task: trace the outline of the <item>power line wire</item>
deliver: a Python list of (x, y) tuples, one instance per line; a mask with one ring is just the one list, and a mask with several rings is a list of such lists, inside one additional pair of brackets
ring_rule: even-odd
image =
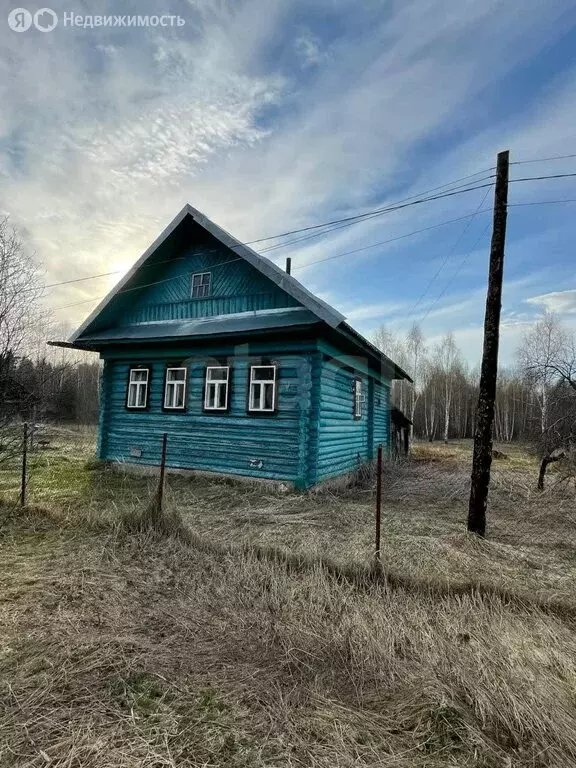
[[(323, 231), (308, 236), (272, 246), (262, 250), (263, 253), (283, 247), (315, 237), (324, 235), (338, 229), (348, 226), (354, 223), (372, 219), (382, 215), (416, 205), (468, 192), (475, 191), (476, 189), (487, 188), (486, 193), (480, 207), (483, 203), (488, 193), (488, 189), (493, 185), (492, 183), (484, 184), (480, 184), (470, 187), (471, 182), (460, 186), (467, 187), (462, 189), (457, 188), (440, 194), (419, 199), (414, 199), (416, 195), (411, 196), (387, 207), (351, 217), (347, 217), (300, 229), (288, 231), (277, 235), (237, 244), (230, 246), (231, 250), (237, 247), (249, 245), (259, 242), (263, 242), (294, 234), (322, 229)], [(542, 180), (560, 178), (575, 177), (576, 173), (568, 173), (566, 174), (552, 174), (543, 176), (527, 177), (509, 180), (511, 183), (527, 181)], [(46, 288), (55, 287), (59, 285), (65, 285), (111, 275), (118, 274), (120, 270), (111, 272), (50, 284)], [(180, 275), (175, 277), (153, 282), (145, 285), (137, 286), (119, 291), (116, 295), (153, 286), (165, 282), (183, 277)], [(566, 202), (576, 202), (575, 200), (568, 199), (556, 201), (545, 201), (530, 203), (526, 203), (510, 204), (510, 206), (516, 206), (536, 204), (544, 204)], [(478, 175), (484, 171), (480, 171), (475, 173), (434, 188), (428, 191), (434, 191), (474, 176)], [(105, 297), (97, 297), (83, 301), (61, 306), (54, 309), (62, 309), (96, 301)], [(432, 284), (447, 262), (447, 258), (432, 280)], [(472, 222), (469, 222), (462, 235), (458, 240), (455, 247), (456, 247)], [(481, 182), (494, 177), (493, 174), (483, 179), (477, 180)], [(557, 156), (559, 157), (547, 159), (562, 159), (570, 157), (568, 156)], [(417, 302), (415, 306), (419, 304), (421, 299), (427, 293), (428, 287), (422, 296)], [(517, 161), (517, 164), (527, 162), (537, 162), (535, 161)], [(537, 161), (543, 161), (547, 158), (542, 158)], [(229, 259), (224, 265), (232, 262)], [(158, 262), (156, 264), (148, 266), (158, 266)], [(394, 238), (387, 242), (393, 242)], [(215, 268), (222, 265), (214, 265)], [(388, 241), (382, 241), (383, 244)]]
[[(244, 246), (314, 230), (323, 229), (320, 233), (274, 245), (260, 251), (264, 253), (310, 239), (348, 226), (353, 223), (371, 219), (383, 214), (404, 208), (414, 204), (419, 204), (459, 193), (457, 187), (441, 195), (415, 200), (416, 195), (405, 198), (387, 207), (355, 216), (335, 220), (262, 238), (237, 244)], [(75, 279), (57, 282), (46, 285), (45, 288), (51, 288), (109, 276), (121, 273), (122, 269), (93, 275)], [(516, 179), (510, 179), (511, 183), (526, 181), (573, 177), (576, 173), (557, 174)], [(493, 169), (489, 168), (432, 188), (419, 194), (424, 194), (444, 188)], [(513, 164), (520, 164), (565, 159), (576, 157), (575, 154), (514, 162)], [(572, 199), (565, 200), (510, 204), (512, 206), (574, 202)], [(461, 192), (468, 192), (481, 187), (477, 186), (466, 189), (462, 189)], [(493, 174), (477, 181), (484, 181), (494, 177)], [(158, 266), (161, 262), (157, 262), (154, 264), (145, 266)], [(474, 182), (470, 182), (461, 187), (468, 187)], [(410, 203), (405, 202), (414, 200)]]
[[(392, 211), (407, 207), (406, 201), (410, 201), (419, 196), (444, 188), (486, 172), (493, 169), (486, 169), (454, 180), (395, 202), (386, 207), (353, 216), (322, 223), (317, 225), (289, 231), (259, 239), (237, 243), (230, 248), (249, 245), (312, 230), (323, 229), (331, 225), (331, 229), (316, 234), (263, 248), (260, 252), (265, 253), (291, 244), (309, 239), (348, 226), (352, 223), (368, 220)], [(413, 205), (451, 195), (459, 191), (466, 192), (477, 188), (466, 189), (470, 184), (483, 182), (495, 176), (492, 174), (482, 179), (456, 187), (441, 195), (414, 201)], [(80, 282), (121, 273), (124, 270), (115, 270), (115, 271), (69, 280), (52, 283), (44, 287), (48, 288)], [(144, 266), (156, 266), (176, 259), (172, 259)]]
[[(481, 185), (474, 187), (453, 192), (449, 192), (439, 195), (414, 201), (409, 203), (405, 203), (392, 209), (385, 210), (372, 215), (381, 215), (392, 210), (408, 207), (426, 202), (472, 191), (476, 189), (484, 188), (493, 186), (493, 183)], [(174, 277), (126, 289), (120, 291), (115, 295), (119, 295), (125, 292), (141, 289), (182, 277), (183, 276), (179, 275)], [(98, 298), (95, 298), (76, 303), (61, 306), (54, 309), (62, 309), (98, 300)], [(246, 245), (246, 243), (237, 243), (228, 247), (233, 251), (234, 248)], [(227, 262), (223, 262), (222, 265), (232, 263), (229, 259)], [(221, 265), (213, 265), (215, 267)]]
[(574, 199), (561, 199), (557, 200), (537, 201), (518, 203), (508, 203), (507, 207), (514, 207), (534, 205), (551, 204), (568, 203), (572, 203), (576, 202), (576, 198)]
[[(383, 208), (355, 216), (347, 217), (302, 228), (288, 231), (274, 235), (245, 242), (243, 245), (248, 245), (271, 240), (290, 235), (304, 232), (364, 217), (374, 215), (387, 210), (389, 206)], [(488, 168), (429, 189), (417, 193), (389, 204), (391, 206), (406, 202), (431, 193), (481, 174), (493, 170), (493, 168)], [(461, 186), (468, 186), (473, 183), (478, 183), (486, 179), (476, 181)], [(495, 174), (491, 174), (488, 178), (494, 178)]]
[(515, 179), (510, 179), (508, 183), (514, 183), (526, 181), (543, 180), (560, 178), (575, 177), (576, 173), (567, 173), (563, 174), (554, 174), (542, 176), (528, 177), (521, 178)]
[(490, 227), (490, 222), (489, 222), (476, 240), (471, 248), (460, 263), (457, 269), (444, 287), (422, 317), (419, 322), (423, 323), (439, 300), (443, 297), (456, 278), (483, 237)]
[[(322, 259), (309, 262), (303, 265), (295, 265), (292, 270), (304, 269), (314, 264), (338, 258), (392, 242), (459, 221), (477, 214), (473, 213), (464, 216), (449, 220), (386, 240), (371, 244), (367, 246), (338, 254)], [(126, 292), (137, 290), (190, 276), (194, 273), (184, 273), (172, 277), (150, 283), (137, 286), (120, 291), (115, 295), (120, 295)], [(95, 301), (101, 300), (106, 297), (104, 295), (53, 308), (56, 310), (77, 306)], [(243, 260), (241, 256), (218, 264), (211, 265), (210, 269), (215, 269), (219, 267)], [(492, 209), (486, 209), (487, 212)]]
[[(328, 261), (390, 243), (415, 235), (457, 222), (476, 215), (474, 212), (463, 216), (448, 220), (442, 222), (382, 241), (377, 242), (366, 246), (308, 262), (302, 265), (293, 266), (292, 270), (304, 269), (312, 265)], [(481, 213), (491, 211), (491, 208), (487, 208), (476, 213)]]
[[(150, 287), (186, 277), (190, 276), (195, 273), (184, 273), (157, 281), (141, 285), (123, 289), (117, 292), (114, 296), (122, 295), (126, 293)], [(56, 310), (63, 309), (104, 299), (108, 294), (101, 296), (53, 308)], [(219, 264), (211, 265), (211, 270), (221, 266), (226, 266), (229, 264), (239, 261), (243, 261), (242, 257), (228, 260)]]
[(270, 251), (327, 234), (333, 231), (344, 228), (356, 223), (360, 223), (413, 205), (417, 205), (455, 195), (473, 191), (483, 188), (493, 186), (493, 182), (455, 191), (450, 191), (443, 194), (417, 200), (374, 212), (362, 215), (362, 219), (347, 222), (323, 231), (314, 233), (263, 249), (259, 253), (266, 253)]
[[(54, 283), (44, 286), (44, 289), (80, 282), (121, 273), (126, 270), (115, 270), (110, 272), (93, 275)], [(171, 263), (182, 260), (185, 260), (185, 257), (174, 257), (174, 258), (153, 262), (155, 263), (142, 264), (140, 268), (146, 268), (155, 267), (167, 263)]]
[(514, 161), (509, 164), (511, 165), (515, 165), (536, 163), (576, 158), (576, 154), (570, 154), (566, 155), (559, 155), (542, 158), (529, 159), (525, 160)]
[(409, 316), (411, 317), (418, 306), (445, 267), (452, 256), (455, 252), (466, 233), (485, 202), (490, 189), (486, 189), (481, 201), (455, 242), (452, 248), (447, 254), (435, 274), (429, 282), (415, 304), (409, 312)]

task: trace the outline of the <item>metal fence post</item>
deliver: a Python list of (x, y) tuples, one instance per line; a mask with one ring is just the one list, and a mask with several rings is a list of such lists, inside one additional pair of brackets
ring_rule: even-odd
[(28, 424), (26, 421), (23, 425), (22, 461), (21, 487), (20, 496), (20, 502), (21, 506), (25, 506), (26, 502), (27, 471), (27, 459), (28, 437)]
[(165, 483), (165, 471), (167, 447), (167, 433), (164, 433), (162, 439), (160, 473), (157, 499), (158, 511), (159, 517), (162, 513), (163, 499)]
[(375, 543), (375, 560), (380, 561), (381, 554), (380, 550), (381, 546), (381, 505), (382, 483), (382, 444), (379, 444), (377, 450), (377, 466), (376, 489), (376, 520)]

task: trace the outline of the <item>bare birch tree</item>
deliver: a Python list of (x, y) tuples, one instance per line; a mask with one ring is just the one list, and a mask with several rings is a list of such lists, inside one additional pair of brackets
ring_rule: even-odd
[[(421, 380), (422, 376), (422, 367), (425, 362), (425, 346), (423, 333), (419, 325), (414, 323), (407, 334), (406, 343), (406, 350), (409, 361), (409, 370), (413, 383), (410, 392), (410, 420), (414, 423), (415, 411), (422, 392)], [(412, 439), (413, 428), (410, 429), (410, 439)]]
[(542, 316), (524, 336), (517, 354), (519, 359), (520, 365), (526, 377), (532, 381), (535, 385), (541, 413), (540, 427), (543, 436), (548, 426), (549, 396), (551, 385), (559, 377), (558, 368), (564, 359), (565, 352), (569, 345), (566, 333), (562, 327), (557, 316), (548, 312)]
[(452, 333), (448, 333), (443, 338), (438, 348), (437, 353), (439, 365), (444, 381), (444, 443), (448, 442), (450, 423), (452, 400), (454, 393), (454, 387), (457, 369), (459, 361), (459, 352)]
[(14, 360), (21, 350), (26, 340), (27, 332), (32, 324), (37, 303), (42, 291), (42, 284), (34, 258), (24, 246), (16, 231), (10, 227), (6, 217), (0, 220), (0, 381), (5, 379)]
[(25, 398), (26, 390), (14, 380), (13, 376), (18, 357), (23, 351), (34, 316), (35, 309), (42, 290), (42, 284), (34, 258), (24, 246), (17, 232), (10, 227), (6, 217), (0, 220), (0, 421), (1, 441), (0, 459), (10, 455), (17, 437), (9, 425), (12, 416), (10, 402), (16, 399), (20, 404)]

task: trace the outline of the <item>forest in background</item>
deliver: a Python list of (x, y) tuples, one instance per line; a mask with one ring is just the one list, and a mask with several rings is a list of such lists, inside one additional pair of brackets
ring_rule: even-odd
[[(100, 363), (95, 354), (47, 346), (47, 339), (67, 339), (73, 329), (62, 324), (56, 325), (42, 303), (45, 293), (44, 282), (36, 260), (6, 219), (0, 219), (0, 404), (0, 427), (15, 417), (93, 424), (97, 422)], [(576, 341), (574, 332), (565, 327), (556, 315), (547, 312), (527, 328), (516, 355), (514, 366), (499, 369), (494, 434), (499, 442), (522, 441), (535, 443), (544, 451), (570, 443), (576, 434)], [(394, 334), (383, 325), (374, 332), (373, 343), (412, 376), (413, 384), (400, 380), (393, 383), (392, 401), (413, 423), (413, 437), (432, 441), (471, 438), (475, 430), (475, 413), (478, 396), (479, 367), (471, 368), (465, 362), (452, 334), (448, 334), (437, 343), (428, 343), (419, 325), (415, 324), (406, 335)]]
[[(525, 332), (516, 353), (514, 366), (499, 368), (495, 410), (494, 437), (499, 442), (521, 441), (536, 444), (543, 452), (571, 442), (576, 434), (576, 340), (574, 332), (565, 327), (554, 313), (543, 313)], [(452, 334), (446, 334), (437, 344), (428, 345), (420, 326), (415, 324), (405, 336), (392, 333), (382, 326), (374, 333), (373, 343), (411, 375), (414, 384), (401, 380), (393, 382), (392, 401), (412, 420), (414, 437), (431, 441), (472, 438), (476, 427), (475, 414), (478, 397), (479, 365), (473, 369), (465, 362)]]

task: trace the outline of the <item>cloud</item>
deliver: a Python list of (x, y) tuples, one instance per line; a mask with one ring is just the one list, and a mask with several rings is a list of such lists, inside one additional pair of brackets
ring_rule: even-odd
[[(433, 2), (393, 4), (385, 14), (376, 0), (359, 5), (351, 0), (221, 0), (193, 0), (186, 5), (186, 25), (180, 29), (67, 30), (60, 26), (49, 35), (17, 35), (0, 29), (0, 206), (27, 235), (45, 266), (49, 282), (129, 267), (187, 200), (241, 239), (251, 239), (369, 210), (492, 164), (494, 151), (501, 141), (519, 144), (526, 155), (564, 148), (572, 124), (574, 72), (558, 78), (535, 106), (526, 101), (504, 114), (508, 94), (518, 89), (517, 71), (565, 32), (560, 20), (568, 0), (527, 1), (520, 16), (513, 4)], [(408, 209), (268, 253), (279, 262), (291, 252), (295, 275), (349, 311), (349, 318), (364, 328), (370, 321), (411, 322), (406, 313), (463, 232), (465, 221), (416, 236), (409, 232), (475, 211), (485, 190)], [(465, 267), (426, 320), (431, 332), (479, 321), (485, 277), (485, 255), (473, 251)], [(451, 256), (423, 305), (430, 306), (485, 224), (480, 214)], [(114, 278), (54, 289), (48, 300), (55, 307), (105, 293)], [(166, 0), (127, 0), (125, 13), (161, 13)], [(356, 249), (407, 233), (405, 240), (360, 252)], [(90, 305), (57, 312), (79, 322)], [(109, 0), (95, 0), (90, 13), (112, 13)], [(502, 105), (485, 106), (497, 83)], [(318, 261), (351, 250), (356, 253), (328, 261)], [(537, 290), (553, 290), (558, 286), (545, 282)], [(493, 124), (481, 123), (488, 110)]]
[(329, 60), (329, 56), (322, 48), (320, 40), (311, 30), (305, 28), (294, 41), (294, 48), (303, 68), (315, 67)]
[(543, 307), (548, 311), (560, 313), (576, 313), (576, 289), (552, 292), (533, 297), (529, 297), (525, 301), (530, 304)]
[(404, 302), (385, 302), (376, 304), (362, 305), (346, 309), (346, 306), (342, 310), (343, 314), (347, 317), (347, 320), (353, 324), (358, 321), (372, 319), (383, 319), (396, 313), (407, 307)]

